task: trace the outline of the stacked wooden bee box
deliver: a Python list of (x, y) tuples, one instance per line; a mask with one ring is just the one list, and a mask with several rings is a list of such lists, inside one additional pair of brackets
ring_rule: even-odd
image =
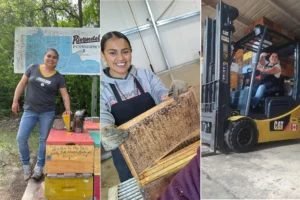
[(89, 134), (92, 138), (94, 142), (94, 177), (94, 200), (100, 200), (100, 133), (99, 129), (101, 124), (93, 122), (85, 121), (84, 128), (87, 129)]
[(162, 193), (164, 189), (178, 171), (186, 165), (196, 154), (197, 149), (200, 144), (200, 121), (199, 106), (193, 90), (189, 89), (187, 93), (181, 95), (178, 101), (174, 101), (174, 99), (169, 99), (122, 125), (117, 128), (129, 130), (129, 136), (123, 145), (121, 145), (120, 149), (132, 173), (136, 179), (139, 187), (142, 192), (145, 199), (157, 199)]
[(86, 130), (82, 133), (77, 133), (67, 134), (67, 130), (59, 130), (51, 129), (46, 144), (46, 156), (45, 171), (46, 175), (45, 180), (45, 199), (50, 200), (72, 200), (93, 199), (93, 183), (94, 161), (94, 143), (92, 138)]

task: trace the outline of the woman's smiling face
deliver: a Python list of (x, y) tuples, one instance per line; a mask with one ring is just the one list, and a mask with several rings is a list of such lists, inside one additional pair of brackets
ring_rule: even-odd
[(112, 77), (117, 78), (125, 78), (128, 73), (128, 70), (131, 65), (132, 54), (131, 53), (131, 49), (129, 45), (125, 39), (113, 37), (111, 39), (107, 40), (105, 44), (104, 53), (101, 53), (102, 57), (103, 60), (107, 62), (108, 66), (110, 67), (110, 71), (109, 72)]
[(56, 66), (58, 61), (58, 57), (57, 53), (51, 50), (49, 50), (49, 52), (48, 50), (44, 56), (44, 64), (48, 67), (56, 68), (54, 67)]
[(275, 64), (278, 63), (279, 58), (277, 53), (273, 53), (271, 54), (269, 59), (271, 64)]

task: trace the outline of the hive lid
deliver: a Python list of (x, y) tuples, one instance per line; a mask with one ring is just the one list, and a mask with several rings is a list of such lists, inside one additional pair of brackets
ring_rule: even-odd
[(48, 145), (90, 145), (94, 145), (94, 143), (92, 138), (86, 129), (85, 131), (84, 129), (83, 133), (80, 133), (72, 132), (72, 134), (67, 134), (67, 131), (65, 130), (61, 130), (51, 129), (46, 143)]
[(85, 121), (84, 122), (84, 129), (89, 130), (100, 130), (100, 123), (99, 122)]
[(98, 148), (100, 148), (100, 131), (98, 130), (88, 130), (88, 132), (92, 138), (94, 142), (94, 146)]

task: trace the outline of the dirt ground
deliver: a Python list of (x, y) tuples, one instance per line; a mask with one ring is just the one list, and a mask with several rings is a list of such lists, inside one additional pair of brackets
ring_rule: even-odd
[[(0, 121), (0, 177), (1, 175), (0, 184), (0, 200), (18, 200), (22, 199), (22, 197), (28, 183), (23, 181), (23, 173), (19, 155), (17, 145), (15, 138), (17, 133), (20, 118), (16, 117), (12, 117), (10, 118), (1, 118)], [(36, 160), (36, 154), (31, 156), (31, 160), (34, 161)]]

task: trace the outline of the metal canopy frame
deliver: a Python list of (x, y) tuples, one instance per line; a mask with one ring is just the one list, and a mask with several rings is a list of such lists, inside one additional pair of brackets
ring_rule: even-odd
[[(156, 21), (156, 26), (159, 26), (157, 27), (164, 25), (175, 22), (185, 19), (190, 18), (195, 16), (200, 15), (200, 11), (194, 11), (181, 15), (177, 15), (179, 16), (172, 17), (162, 20)], [(149, 30), (148, 29), (152, 26), (150, 22), (149, 24), (147, 24), (132, 28), (121, 31), (124, 35), (128, 35), (136, 33), (139, 31)]]
[[(259, 49), (259, 46), (261, 38), (262, 37), (264, 28), (266, 28), (266, 36), (262, 43), (261, 50), (268, 52), (272, 51), (276, 51), (283, 48), (295, 43), (295, 41), (285, 35), (275, 31), (274, 30), (267, 27), (261, 25), (257, 25), (254, 30), (249, 33), (239, 40), (234, 44), (235, 50), (240, 49), (244, 49), (257, 53)], [(272, 40), (277, 42), (272, 44)]]
[[(252, 90), (253, 88), (255, 73), (258, 63), (259, 57), (261, 52), (272, 52), (280, 50), (285, 48), (291, 45), (295, 45), (295, 68), (294, 73), (295, 83), (298, 78), (297, 73), (299, 76), (299, 63), (298, 61), (299, 57), (298, 53), (299, 43), (293, 40), (285, 35), (275, 31), (265, 26), (257, 25), (254, 30), (233, 44), (235, 53), (239, 49), (248, 50), (256, 53), (254, 64), (254, 68), (252, 71), (249, 91), (246, 106), (245, 113), (246, 117), (249, 113), (250, 103)], [(299, 84), (294, 86), (294, 90), (293, 99), (298, 102), (299, 98)], [(272, 41), (276, 41), (273, 44)]]

